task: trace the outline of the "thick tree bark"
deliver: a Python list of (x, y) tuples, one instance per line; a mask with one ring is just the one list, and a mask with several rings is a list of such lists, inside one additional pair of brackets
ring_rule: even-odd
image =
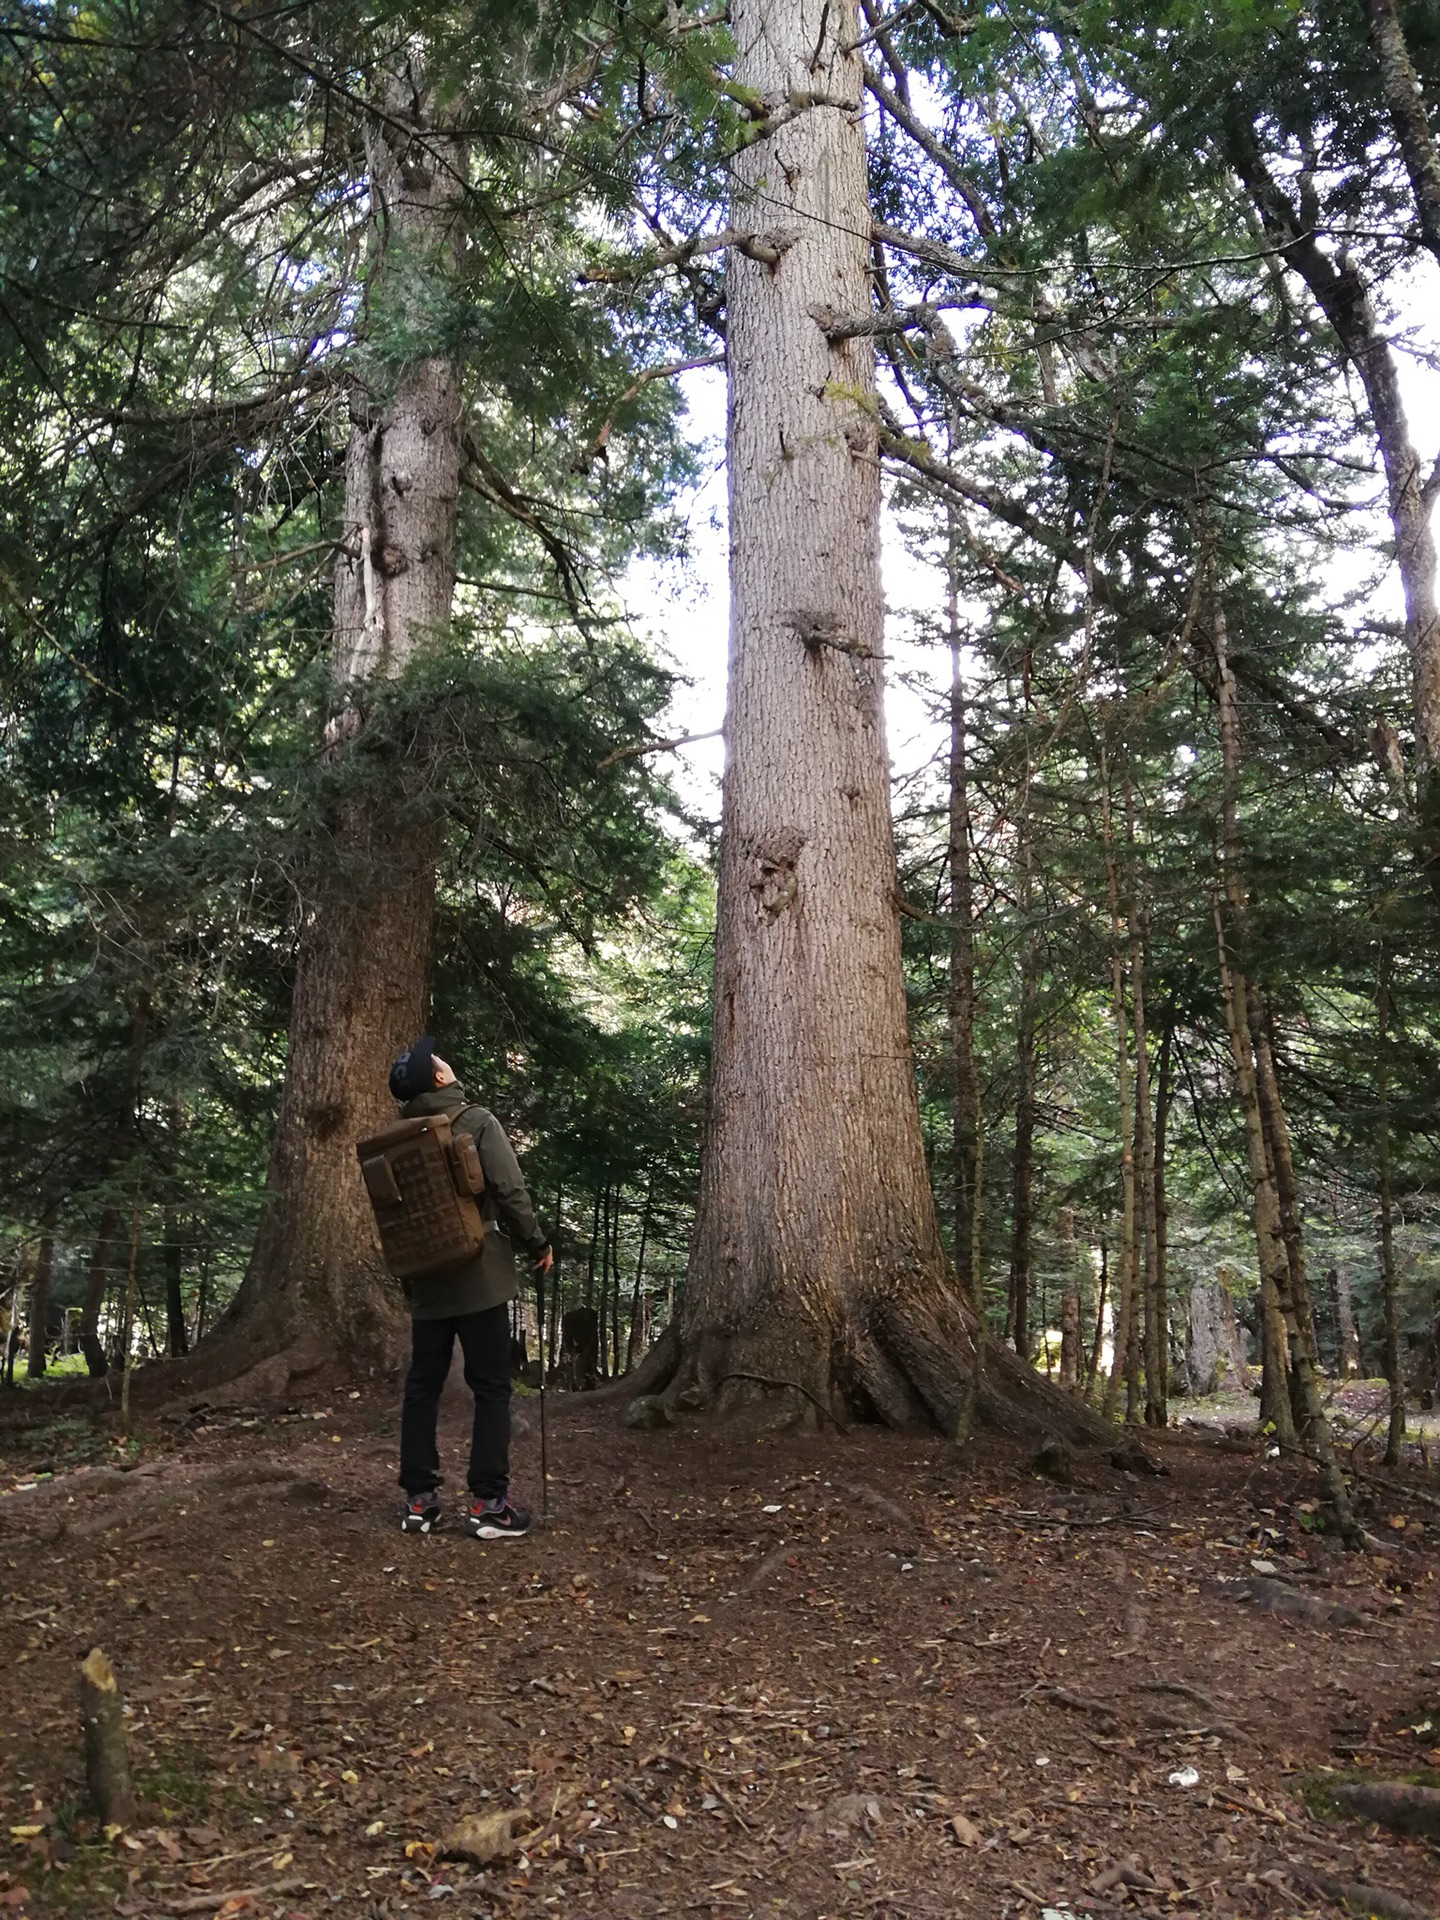
[[(438, 839), (423, 793), (423, 767), (398, 759), (363, 769), (366, 686), (400, 672), (421, 644), (445, 634), (453, 596), (460, 448), (460, 393), (456, 367), (449, 357), (431, 354), (408, 363), (383, 393), (352, 386), (343, 535), (335, 569), (333, 667), (337, 709), (326, 731), (327, 753), (352, 762), (358, 776), (334, 811), (329, 840), (314, 847), (305, 881), (286, 1074), (267, 1178), (268, 1203), (242, 1288), (218, 1333), (239, 1332), (274, 1347), (313, 1329), (353, 1352), (381, 1346), (398, 1313), (355, 1162), (354, 1141), (394, 1117), (386, 1085), (389, 1063), (423, 1026)], [(422, 80), (409, 71), (391, 77), (365, 130), (373, 219), (368, 300), (400, 322), (420, 326), (424, 283), (430, 271), (450, 272), (458, 259), (467, 162), (462, 144), (438, 128)]]
[[(732, 229), (763, 239), (731, 254), (727, 271), (731, 628), (726, 771), (718, 881), (711, 1112), (686, 1292), (675, 1337), (658, 1343), (636, 1383), (700, 1381), (723, 1408), (774, 1395), (784, 1416), (811, 1422), (834, 1410), (955, 1430), (976, 1343), (971, 1317), (946, 1267), (925, 1162), (906, 1023), (882, 706), (883, 615), (872, 341), (827, 337), (828, 315), (868, 309), (870, 228), (855, 15), (849, 0), (735, 0), (735, 84), (781, 120), (771, 132), (762, 120), (736, 160)], [(1075, 1425), (1083, 1408), (997, 1357), (984, 1401), (999, 1416)]]
[(1416, 72), (1411, 60), (1395, 0), (1365, 0), (1371, 42), (1375, 50), (1386, 104), (1412, 185), (1421, 236), (1435, 257), (1440, 261), (1440, 159)]
[(47, 1330), (49, 1295), (54, 1249), (54, 1235), (47, 1230), (41, 1238), (30, 1283), (26, 1371), (28, 1377), (41, 1377), (46, 1371)]

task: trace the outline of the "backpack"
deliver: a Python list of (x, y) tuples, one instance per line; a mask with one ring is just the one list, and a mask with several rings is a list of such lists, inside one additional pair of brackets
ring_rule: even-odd
[(372, 1206), (388, 1271), (400, 1281), (428, 1277), (458, 1266), (477, 1255), (484, 1243), (485, 1221), (475, 1198), (484, 1191), (485, 1182), (476, 1143), (471, 1134), (453, 1132), (451, 1114), (441, 1113), (407, 1118), (356, 1145), (360, 1169)]

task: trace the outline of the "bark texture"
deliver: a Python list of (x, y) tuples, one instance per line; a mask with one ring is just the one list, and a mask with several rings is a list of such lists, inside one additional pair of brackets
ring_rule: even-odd
[(1411, 182), (1421, 235), (1426, 245), (1440, 261), (1440, 161), (1416, 71), (1411, 59), (1395, 0), (1365, 0), (1371, 43), (1375, 50), (1386, 104)]
[[(354, 1140), (394, 1117), (386, 1086), (389, 1062), (423, 1028), (438, 835), (425, 804), (423, 754), (378, 769), (335, 807), (327, 836), (315, 848), (303, 905), (285, 1079), (268, 1173), (269, 1200), (242, 1288), (223, 1327), (278, 1346), (315, 1326), (352, 1351), (381, 1343), (397, 1312), (354, 1159)], [(424, 642), (443, 635), (449, 621), (454, 582), (461, 398), (453, 360), (434, 354), (351, 387), (344, 525), (334, 578), (334, 713), (325, 733), (331, 759), (365, 752), (366, 688), (399, 672)], [(465, 180), (463, 147), (435, 125), (422, 81), (410, 71), (392, 77), (365, 135), (374, 219), (368, 300), (403, 323), (417, 324), (425, 275), (458, 259)]]
[[(956, 1428), (976, 1345), (972, 1320), (946, 1267), (925, 1163), (905, 1015), (882, 703), (879, 489), (872, 341), (827, 335), (830, 316), (868, 311), (870, 226), (854, 6), (829, 0), (738, 0), (732, 11), (736, 83), (772, 117), (738, 157), (731, 229), (751, 238), (727, 265), (731, 625), (726, 774), (719, 869), (711, 1117), (681, 1325), (637, 1373), (637, 1384), (701, 1382), (723, 1406), (775, 1394), (786, 1417), (815, 1420), (840, 1407), (895, 1423)], [(998, 1355), (984, 1395), (1003, 1413), (1028, 1404), (1034, 1425), (1084, 1422), (1084, 1410)]]

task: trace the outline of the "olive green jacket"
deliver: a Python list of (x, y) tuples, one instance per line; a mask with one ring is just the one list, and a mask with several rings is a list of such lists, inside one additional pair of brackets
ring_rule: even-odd
[(468, 1103), (458, 1082), (426, 1091), (401, 1107), (404, 1118), (447, 1112), (451, 1117), (452, 1131), (469, 1133), (475, 1140), (485, 1180), (485, 1191), (479, 1200), (486, 1222), (485, 1244), (477, 1256), (458, 1268), (409, 1281), (407, 1291), (412, 1318), (424, 1320), (446, 1318), (482, 1311), (512, 1300), (520, 1289), (515, 1249), (522, 1248), (532, 1262), (544, 1252), (549, 1242), (536, 1217), (516, 1156), (496, 1117), (481, 1106)]

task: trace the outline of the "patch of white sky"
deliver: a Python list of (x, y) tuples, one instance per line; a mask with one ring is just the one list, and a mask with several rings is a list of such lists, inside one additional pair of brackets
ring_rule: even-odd
[[(620, 584), (629, 617), (681, 678), (662, 726), (666, 737), (704, 736), (668, 755), (665, 762), (686, 808), (701, 817), (718, 822), (724, 761), (723, 739), (729, 622), (724, 373), (710, 369), (681, 376), (687, 433), (699, 451), (701, 477), (677, 505), (686, 529), (683, 559), (635, 562)], [(916, 554), (887, 498), (881, 524), (886, 613), (886, 723), (894, 787), (938, 782), (948, 733), (944, 702), (949, 670), (947, 651), (923, 636), (941, 632), (945, 586), (943, 567)], [(1362, 671), (1376, 650), (1358, 631), (1369, 622), (1401, 620), (1403, 607), (1397, 569), (1385, 561), (1384, 477), (1367, 430), (1362, 398), (1356, 404), (1361, 428), (1360, 457), (1375, 460), (1374, 513), (1352, 515), (1353, 539), (1323, 563), (1317, 576), (1320, 590), (1357, 631), (1356, 666)], [(1393, 332), (1399, 375), (1414, 444), (1426, 471), (1440, 456), (1440, 275), (1427, 255), (1397, 284)], [(961, 612), (977, 628), (985, 623), (985, 609), (974, 604)]]

